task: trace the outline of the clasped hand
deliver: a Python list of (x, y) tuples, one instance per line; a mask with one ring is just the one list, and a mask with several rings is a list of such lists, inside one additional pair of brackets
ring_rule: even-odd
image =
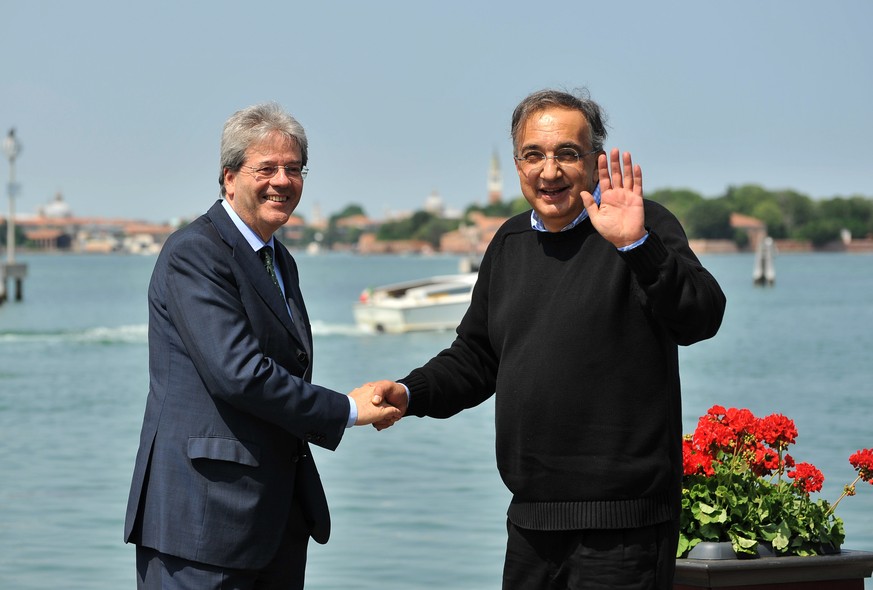
[(358, 414), (355, 425), (363, 425), (372, 424), (379, 430), (390, 427), (405, 414), (408, 403), (406, 391), (401, 384), (385, 380), (376, 382), (367, 383), (353, 390), (349, 395), (356, 403)]

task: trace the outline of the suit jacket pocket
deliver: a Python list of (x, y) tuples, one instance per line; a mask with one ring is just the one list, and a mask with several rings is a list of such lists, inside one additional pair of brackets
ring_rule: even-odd
[(259, 467), (260, 449), (255, 443), (222, 437), (189, 437), (188, 442), (187, 454), (191, 460), (206, 459), (231, 462), (254, 467)]

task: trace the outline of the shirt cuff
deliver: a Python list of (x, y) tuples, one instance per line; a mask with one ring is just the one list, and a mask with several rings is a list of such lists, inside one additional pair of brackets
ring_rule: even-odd
[(357, 420), (358, 414), (357, 408), (356, 404), (354, 400), (351, 396), (347, 396), (350, 405), (349, 418), (347, 423), (346, 428), (350, 428), (354, 426)]
[(626, 246), (618, 248), (618, 250), (623, 252), (626, 251), (631, 250), (639, 246), (645, 242), (648, 237), (648, 231), (644, 236), (635, 242)]

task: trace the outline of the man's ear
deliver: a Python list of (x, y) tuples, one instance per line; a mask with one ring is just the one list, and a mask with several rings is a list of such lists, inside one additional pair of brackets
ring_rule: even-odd
[(235, 184), (236, 172), (232, 171), (228, 168), (224, 168), (223, 172), (224, 180), (224, 184), (226, 196), (232, 198), (234, 194), (235, 190)]

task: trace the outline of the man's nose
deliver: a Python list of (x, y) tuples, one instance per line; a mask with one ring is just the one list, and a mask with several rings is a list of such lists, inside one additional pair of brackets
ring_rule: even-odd
[(550, 178), (559, 176), (561, 171), (561, 167), (553, 157), (546, 159), (540, 172), (540, 175), (544, 177)]

